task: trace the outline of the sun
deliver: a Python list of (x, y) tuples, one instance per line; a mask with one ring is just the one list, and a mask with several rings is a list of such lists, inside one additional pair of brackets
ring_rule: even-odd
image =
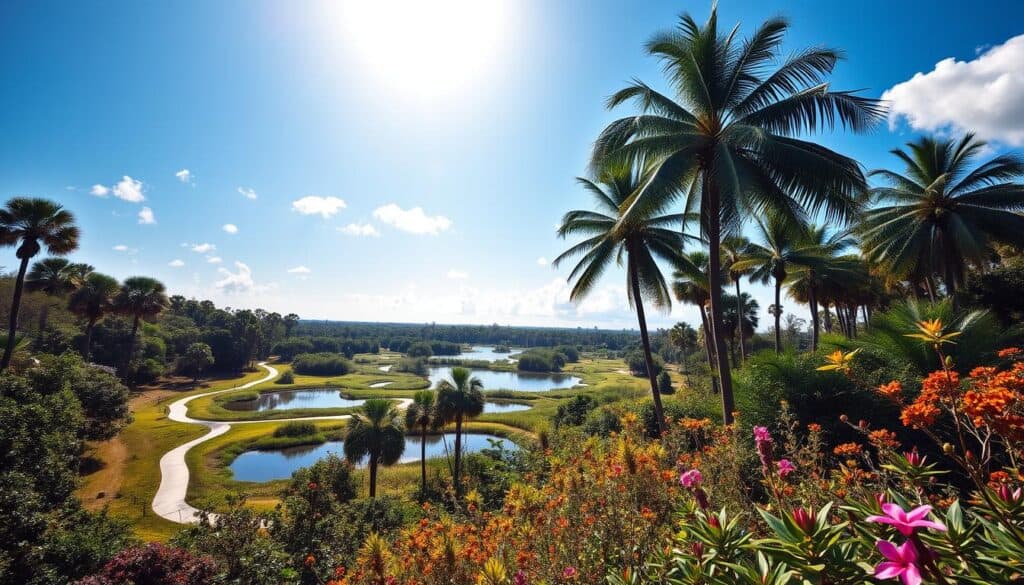
[(342, 4), (339, 10), (342, 39), (363, 74), (370, 76), (391, 89), (411, 98), (434, 98), (454, 95), (463, 92), (471, 85), (485, 82), (493, 70), (507, 39), (512, 11), (509, 3), (503, 0), (353, 0)]

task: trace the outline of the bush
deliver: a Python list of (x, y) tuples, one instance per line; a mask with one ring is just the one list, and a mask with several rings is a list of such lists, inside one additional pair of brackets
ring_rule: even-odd
[(462, 352), (462, 348), (461, 344), (444, 341), (431, 341), (430, 346), (432, 351), (432, 355), (439, 356), (450, 355), (458, 355)]
[(271, 353), (278, 356), (283, 361), (288, 362), (293, 360), (295, 356), (305, 353), (311, 353), (315, 351), (313, 345), (308, 339), (300, 338), (289, 338), (278, 343), (271, 349)]
[(308, 499), (318, 492), (326, 490), (337, 503), (344, 503), (354, 499), (357, 493), (357, 484), (352, 476), (353, 468), (351, 463), (335, 454), (331, 453), (309, 467), (300, 469), (294, 473), (285, 494), (297, 494)]
[(218, 570), (212, 558), (205, 556), (196, 557), (184, 549), (171, 547), (158, 543), (151, 543), (125, 549), (116, 555), (99, 574), (80, 580), (78, 585), (122, 585), (126, 583), (153, 585), (176, 585), (184, 583), (191, 585), (213, 585)]
[(138, 365), (135, 372), (134, 379), (137, 384), (149, 384), (154, 382), (165, 374), (166, 368), (162, 360), (154, 358), (148, 358), (143, 360)]
[(603, 437), (607, 437), (614, 433), (618, 433), (622, 431), (622, 425), (620, 417), (610, 407), (603, 407), (591, 411), (587, 416), (583, 424), (583, 431), (589, 435)]
[(541, 349), (537, 348), (528, 350), (518, 356), (517, 369), (521, 371), (540, 372), (559, 372), (566, 363), (566, 356), (560, 352), (550, 349)]
[(317, 434), (318, 432), (316, 425), (308, 421), (292, 421), (277, 427), (273, 432), (273, 437), (297, 437)]
[(402, 358), (393, 366), (392, 371), (398, 372), (409, 373), (421, 376), (426, 376), (429, 372), (429, 370), (426, 358)]
[(565, 356), (566, 363), (578, 363), (580, 356), (579, 352), (576, 347), (567, 345), (561, 345), (553, 348), (558, 352)]
[(426, 358), (433, 356), (433, 350), (430, 344), (425, 342), (418, 342), (410, 345), (406, 352), (409, 357), (415, 358), (419, 357)]
[(294, 372), (307, 375), (330, 376), (348, 374), (352, 369), (352, 365), (350, 361), (340, 354), (324, 353), (308, 353), (299, 355), (294, 358), (292, 368)]
[(595, 399), (587, 395), (578, 395), (567, 402), (560, 404), (557, 409), (554, 419), (554, 426), (557, 428), (564, 426), (578, 426), (583, 424), (589, 412), (597, 407), (597, 403)]
[[(685, 418), (701, 419), (710, 417), (708, 411), (703, 405), (689, 403), (673, 399), (662, 400), (663, 412), (668, 421), (670, 426), (672, 422)], [(654, 404), (650, 399), (640, 405), (638, 413), (646, 435), (651, 438), (655, 438), (659, 436), (657, 421), (654, 411)]]
[[(643, 350), (635, 350), (626, 354), (625, 360), (632, 375), (640, 377), (648, 377), (645, 358)], [(664, 363), (660, 356), (656, 355), (652, 355), (652, 359), (655, 371), (655, 375), (659, 374), (664, 369)]]
[(284, 372), (275, 382), (277, 384), (294, 384), (294, 376), (293, 372), (289, 370)]
[(662, 371), (657, 378), (657, 384), (660, 395), (670, 395), (675, 393), (675, 390), (672, 384), (671, 377), (667, 371)]

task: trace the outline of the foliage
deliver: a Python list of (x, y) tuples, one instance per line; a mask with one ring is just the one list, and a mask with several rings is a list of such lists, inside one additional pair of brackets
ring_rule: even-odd
[(153, 585), (215, 585), (216, 566), (211, 558), (203, 556), (197, 557), (180, 548), (171, 547), (158, 543), (150, 543), (125, 549), (116, 555), (103, 569), (99, 574), (80, 580), (77, 585), (123, 585), (127, 583)]
[(521, 371), (536, 372), (559, 372), (567, 361), (567, 356), (560, 351), (553, 349), (548, 349), (534, 348), (523, 352), (517, 356), (517, 369)]
[(658, 375), (657, 380), (659, 393), (663, 395), (670, 395), (676, 393), (672, 383), (671, 377), (668, 372), (663, 370)]
[(410, 357), (415, 358), (427, 358), (433, 356), (433, 350), (431, 344), (426, 342), (418, 342), (409, 346), (405, 353)]
[(303, 338), (289, 338), (279, 342), (272, 347), (271, 353), (278, 356), (279, 359), (284, 362), (290, 362), (298, 355), (306, 353), (312, 353), (314, 350), (313, 345), (309, 339)]
[(392, 370), (398, 372), (410, 373), (421, 376), (426, 376), (429, 371), (428, 364), (426, 358), (400, 358), (397, 363), (393, 365)]
[(296, 437), (316, 434), (318, 431), (317, 427), (312, 421), (291, 421), (280, 425), (273, 430), (273, 437)]
[(179, 360), (179, 368), (184, 372), (196, 379), (208, 368), (214, 364), (214, 357), (210, 346), (201, 342), (196, 342), (189, 345), (185, 352)]
[[(626, 354), (624, 357), (629, 370), (632, 375), (646, 378), (648, 375), (645, 357), (642, 351), (638, 350), (634, 350)], [(659, 355), (652, 358), (656, 375), (660, 374), (665, 366)]]
[(353, 367), (350, 361), (340, 354), (320, 353), (308, 353), (306, 354), (300, 354), (295, 357), (292, 364), (292, 371), (299, 374), (326, 376), (343, 375), (352, 371)]
[(283, 373), (276, 381), (275, 379), (275, 384), (280, 384), (285, 385), (294, 383), (294, 375), (292, 371), (288, 370)]
[(355, 464), (368, 457), (369, 483), (369, 494), (371, 498), (375, 497), (376, 491), (377, 470), (379, 465), (389, 466), (398, 462), (405, 449), (405, 438), (397, 410), (390, 401), (383, 399), (368, 399), (350, 420), (346, 434), (343, 448), (346, 458)]
[(589, 413), (597, 407), (597, 401), (592, 397), (588, 395), (578, 395), (566, 402), (559, 404), (553, 420), (555, 428), (563, 426), (578, 426), (584, 423)]

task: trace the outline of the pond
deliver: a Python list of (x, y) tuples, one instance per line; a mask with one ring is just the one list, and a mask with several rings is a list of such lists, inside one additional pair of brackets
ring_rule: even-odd
[(485, 403), (483, 413), (485, 414), (492, 413), (497, 414), (524, 411), (533, 407), (531, 405), (516, 403), (498, 403), (489, 401)]
[(470, 351), (464, 351), (457, 355), (449, 356), (436, 356), (437, 358), (444, 359), (469, 360), (476, 360), (492, 362), (510, 359), (514, 360), (514, 356), (523, 351), (521, 348), (510, 348), (511, 352), (503, 353), (496, 352), (494, 346), (472, 346)]
[[(332, 441), (317, 445), (298, 446), (266, 451), (247, 451), (238, 456), (229, 467), (235, 479), (239, 481), (262, 482), (290, 478), (292, 473), (300, 468), (309, 466), (330, 453), (343, 457), (343, 441)], [(514, 451), (519, 447), (510, 440), (487, 434), (463, 434), (463, 453), (479, 451), (491, 447), (488, 439), (501, 440), (505, 449)], [(443, 435), (431, 435), (427, 437), (426, 449), (427, 459), (443, 457), (453, 449), (455, 434), (447, 433)], [(411, 463), (419, 461), (421, 444), (418, 436), (406, 436), (406, 449), (399, 463)], [(360, 467), (365, 466), (365, 458)]]
[[(482, 382), (485, 390), (496, 390), (500, 389), (518, 391), (541, 392), (559, 389), (571, 388), (581, 383), (581, 378), (565, 374), (492, 371), (483, 369), (472, 369), (472, 375), (478, 377)], [(452, 366), (430, 366), (428, 377), (433, 388), (443, 379), (450, 379)]]
[(341, 408), (361, 406), (366, 401), (343, 398), (337, 388), (315, 388), (310, 389), (281, 391), (261, 393), (259, 399), (227, 402), (223, 406), (230, 410), (239, 411), (260, 412), (270, 410), (284, 410), (326, 408)]

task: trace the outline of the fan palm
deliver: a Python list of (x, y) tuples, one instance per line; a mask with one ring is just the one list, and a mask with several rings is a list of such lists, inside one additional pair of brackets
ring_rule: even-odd
[(96, 323), (106, 315), (114, 310), (114, 299), (120, 289), (120, 285), (116, 279), (104, 274), (93, 272), (86, 277), (82, 283), (71, 295), (69, 299), (69, 309), (86, 320), (84, 346), (82, 352), (84, 359), (88, 361), (91, 355), (92, 337)]
[(409, 429), (419, 429), (421, 437), (421, 498), (426, 498), (426, 446), (428, 431), (437, 429), (441, 423), (435, 407), (435, 393), (431, 390), (423, 390), (415, 393), (412, 403), (408, 407), (405, 412), (405, 426)]
[(114, 308), (116, 312), (133, 318), (125, 364), (126, 373), (134, 357), (138, 331), (141, 320), (151, 320), (169, 307), (170, 302), (165, 293), (165, 286), (158, 280), (148, 277), (137, 276), (126, 279), (114, 299)]
[(722, 314), (720, 266), (722, 237), (735, 232), (742, 216), (772, 210), (797, 218), (821, 211), (829, 222), (847, 221), (859, 211), (859, 194), (866, 190), (866, 181), (857, 162), (813, 142), (796, 137), (839, 126), (857, 131), (869, 130), (885, 117), (880, 102), (847, 92), (831, 91), (826, 79), (842, 55), (836, 50), (825, 48), (802, 49), (780, 63), (779, 52), (789, 23), (779, 17), (766, 21), (742, 42), (733, 31), (720, 31), (715, 7), (703, 26), (688, 15), (682, 15), (677, 29), (656, 35), (647, 44), (647, 52), (661, 59), (675, 95), (671, 97), (637, 81), (610, 97), (609, 108), (634, 100), (642, 112), (613, 122), (601, 133), (594, 147), (593, 164), (600, 167), (639, 155), (657, 164), (641, 190), (624, 205), (623, 226), (661, 212), (681, 195), (681, 187), (688, 190), (691, 208), (700, 210), (702, 229), (709, 247), (711, 320), (715, 334), (725, 418), (731, 421), (734, 404), (721, 324)]
[(78, 248), (79, 233), (73, 214), (56, 203), (46, 199), (17, 197), (10, 200), (4, 208), (0, 209), (0, 245), (17, 245), (16, 256), (20, 260), (11, 307), (8, 331), (4, 354), (0, 366), (0, 371), (7, 369), (15, 348), (20, 307), (29, 261), (45, 248), (48, 253), (57, 256), (65, 255)]
[[(760, 308), (759, 303), (746, 293), (742, 293), (738, 299), (734, 299), (729, 295), (723, 295), (724, 300), (729, 301), (726, 305), (723, 312), (723, 324), (730, 340), (735, 339), (743, 339), (751, 337), (754, 333), (759, 323), (758, 312)], [(729, 345), (734, 365), (738, 363), (739, 358), (737, 358), (735, 349), (739, 346), (738, 342), (730, 341)]]
[(881, 264), (902, 277), (921, 282), (936, 274), (941, 277), (955, 309), (957, 305), (956, 291), (962, 285), (968, 266), (985, 266), (996, 242), (1024, 246), (1024, 218), (1018, 212), (1024, 209), (1024, 184), (1016, 181), (1024, 176), (1024, 158), (1014, 154), (1000, 155), (972, 168), (975, 159), (985, 147), (985, 143), (968, 134), (958, 140), (924, 137), (908, 144), (906, 150), (895, 149), (891, 152), (907, 166), (904, 174), (881, 169), (870, 174), (886, 181), (890, 185), (871, 190), (873, 197), (885, 204), (868, 211), (862, 230), (865, 255), (873, 262)]
[(708, 255), (702, 251), (692, 251), (682, 256), (677, 262), (676, 269), (673, 274), (672, 290), (678, 302), (696, 305), (701, 317), (705, 350), (708, 363), (711, 373), (712, 389), (715, 394), (719, 392), (715, 354), (716, 350), (713, 345), (710, 320), (707, 313), (707, 308), (710, 296), (709, 289), (709, 280), (707, 275), (708, 263)]
[(454, 451), (453, 482), (457, 496), (461, 496), (461, 467), (462, 427), (465, 419), (478, 417), (483, 411), (485, 399), (482, 392), (483, 384), (479, 378), (472, 376), (470, 370), (460, 367), (456, 367), (451, 370), (450, 379), (441, 381), (437, 386), (436, 409), (440, 422), (455, 424), (455, 440)]
[(376, 495), (377, 474), (379, 465), (389, 466), (398, 462), (405, 450), (405, 435), (398, 418), (398, 412), (390, 401), (383, 399), (367, 399), (358, 412), (351, 417), (343, 445), (344, 454), (349, 461), (356, 464), (368, 456), (369, 484), (369, 497), (373, 499)]
[(797, 269), (789, 280), (791, 286), (794, 281), (802, 281), (807, 294), (805, 300), (809, 307), (811, 315), (812, 337), (811, 349), (816, 351), (820, 338), (819, 293), (825, 277), (838, 278), (837, 273), (850, 270), (852, 278), (854, 271), (858, 268), (859, 262), (851, 263), (837, 258), (837, 254), (854, 243), (846, 231), (840, 231), (829, 233), (824, 227), (812, 225), (801, 231), (802, 237), (793, 251), (789, 260)]
[(595, 199), (597, 211), (577, 210), (566, 213), (558, 230), (560, 238), (581, 235), (584, 240), (572, 246), (552, 261), (556, 267), (573, 257), (582, 256), (569, 275), (569, 282), (575, 282), (569, 297), (574, 302), (579, 302), (591, 292), (601, 276), (613, 262), (621, 267), (625, 263), (627, 282), (627, 296), (637, 315), (647, 372), (660, 431), (665, 432), (664, 415), (656, 378), (644, 307), (645, 298), (656, 308), (667, 310), (671, 308), (671, 295), (657, 260), (677, 261), (684, 239), (680, 232), (672, 228), (684, 222), (685, 214), (673, 214), (648, 218), (630, 225), (626, 230), (617, 229), (622, 206), (645, 180), (641, 162), (605, 169), (596, 182), (585, 178), (576, 179)]
[[(743, 312), (743, 308), (740, 304), (742, 297), (740, 282), (743, 276), (749, 275), (749, 270), (739, 270), (739, 263), (746, 259), (746, 254), (750, 244), (748, 239), (741, 236), (731, 236), (722, 241), (723, 266), (727, 271), (730, 280), (734, 283), (736, 300), (735, 312), (739, 314)], [(741, 334), (738, 340), (740, 351), (740, 362), (742, 365), (746, 355), (745, 338)]]
[[(50, 297), (57, 297), (71, 292), (76, 287), (75, 275), (71, 269), (72, 263), (64, 258), (53, 257), (40, 260), (33, 264), (26, 277), (25, 286), (29, 291), (41, 292)], [(49, 306), (48, 302), (43, 304), (39, 317), (39, 330), (41, 336), (46, 327)]]

